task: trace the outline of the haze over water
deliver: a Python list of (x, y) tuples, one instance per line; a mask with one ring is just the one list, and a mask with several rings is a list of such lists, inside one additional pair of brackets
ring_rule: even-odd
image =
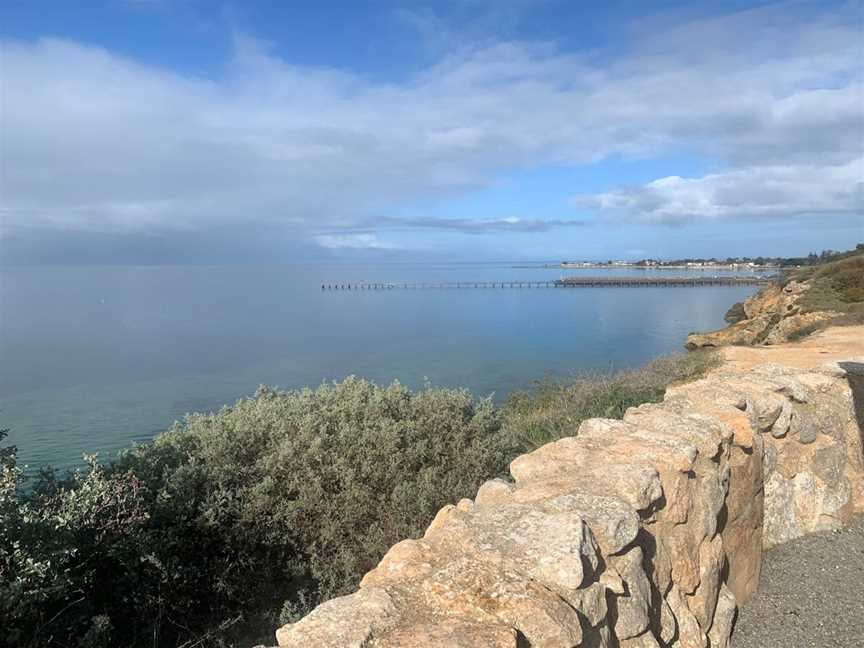
[[(0, 427), (9, 427), (22, 464), (66, 467), (80, 463), (82, 452), (100, 452), (103, 459), (136, 441), (145, 441), (188, 412), (211, 410), (253, 393), (259, 383), (294, 389), (356, 374), (383, 384), (397, 380), (415, 389), (425, 384), (468, 388), (478, 396), (493, 395), (497, 400), (546, 376), (566, 377), (582, 371), (605, 371), (641, 365), (655, 356), (680, 350), (687, 332), (720, 327), (727, 307), (752, 293), (755, 287), (405, 290), (321, 292), (321, 283), (347, 281), (437, 281), (555, 279), (572, 274), (607, 274), (612, 271), (528, 268), (512, 263), (428, 264), (230, 266), (24, 267), (3, 269), (0, 285), (0, 357), (4, 358), (0, 386)], [(617, 269), (615, 274), (643, 274), (647, 271)]]

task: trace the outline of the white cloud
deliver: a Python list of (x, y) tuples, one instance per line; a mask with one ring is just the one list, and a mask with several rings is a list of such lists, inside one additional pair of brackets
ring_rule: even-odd
[(316, 242), (323, 248), (332, 249), (396, 249), (397, 245), (379, 240), (376, 235), (367, 233), (359, 234), (319, 235), (315, 237)]
[[(859, 32), (854, 20), (840, 12), (797, 19), (783, 6), (635, 33), (625, 55), (565, 54), (546, 44), (507, 42), (460, 49), (402, 84), (377, 82), (331, 69), (291, 65), (250, 39), (239, 38), (225, 75), (207, 80), (141, 64), (100, 48), (62, 40), (7, 41), (0, 45), (2, 165), (1, 225), (117, 232), (189, 230), (250, 225), (281, 227), (292, 236), (328, 247), (374, 247), (382, 244), (373, 233), (339, 235), (340, 229), (374, 231), (375, 216), (490, 184), (498, 173), (544, 164), (588, 164), (609, 156), (661, 157), (683, 151), (715, 161), (720, 171), (698, 179), (664, 178), (649, 184), (580, 198), (580, 204), (600, 211), (661, 221), (763, 215), (791, 217), (803, 212), (844, 213), (861, 209), (860, 189), (855, 189), (864, 132)], [(535, 220), (507, 224), (505, 215), (489, 215), (496, 229), (533, 229)]]
[(603, 193), (574, 198), (575, 206), (591, 209), (612, 215), (657, 222), (679, 222), (697, 219), (726, 219), (740, 217), (778, 217), (800, 215), (860, 215), (864, 206), (864, 156), (841, 165), (810, 166), (806, 165), (766, 166), (740, 169), (724, 173), (707, 175), (700, 178), (664, 177), (642, 186), (626, 187)]

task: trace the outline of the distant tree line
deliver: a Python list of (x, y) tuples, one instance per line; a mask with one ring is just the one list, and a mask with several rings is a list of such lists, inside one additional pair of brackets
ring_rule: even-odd
[(672, 266), (692, 264), (715, 265), (753, 264), (757, 266), (777, 266), (782, 267), (805, 266), (813, 266), (843, 259), (864, 252), (864, 243), (856, 245), (854, 250), (844, 251), (824, 250), (819, 253), (813, 252), (801, 257), (772, 257), (764, 256), (750, 257), (746, 256), (740, 257), (729, 257), (725, 259), (711, 258), (686, 258), (670, 260), (642, 259), (634, 264), (638, 266)]

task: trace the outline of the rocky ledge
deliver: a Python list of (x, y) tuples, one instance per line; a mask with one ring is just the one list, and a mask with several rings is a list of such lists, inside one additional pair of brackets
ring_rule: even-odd
[(365, 578), (356, 593), (323, 603), (305, 618), (276, 631), (278, 645), (299, 648), (504, 648), (647, 647), (724, 648), (728, 645), (737, 609), (758, 587), (763, 549), (815, 531), (841, 528), (864, 508), (864, 459), (862, 455), (862, 418), (864, 414), (864, 359), (851, 359), (808, 370), (765, 364), (746, 371), (720, 370), (699, 381), (668, 390), (664, 402), (630, 409), (622, 420), (594, 419), (583, 422), (574, 434), (512, 461), (509, 480), (494, 479), (481, 486), (475, 498), (442, 508), (422, 538), (400, 541)]
[(702, 334), (690, 334), (684, 346), (690, 350), (706, 347), (716, 347), (732, 345), (779, 344), (788, 341), (790, 335), (803, 328), (833, 319), (840, 314), (828, 311), (804, 312), (799, 302), (802, 295), (809, 289), (810, 285), (806, 282), (791, 281), (783, 287), (773, 284), (761, 290), (746, 300), (741, 306), (740, 320), (723, 329)]

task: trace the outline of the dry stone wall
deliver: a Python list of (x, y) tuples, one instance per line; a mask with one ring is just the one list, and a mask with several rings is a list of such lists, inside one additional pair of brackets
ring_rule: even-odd
[(422, 538), (398, 542), (363, 580), (357, 592), (322, 604), (304, 619), (277, 630), (278, 645), (296, 648), (582, 648), (728, 647), (737, 607), (758, 587), (763, 549), (813, 531), (839, 528), (864, 509), (864, 460), (862, 456), (862, 410), (864, 363), (850, 360), (806, 371), (766, 364), (745, 373), (716, 372), (700, 381), (669, 389), (663, 402), (630, 409), (622, 420), (593, 419), (583, 422), (575, 434), (513, 460), (510, 480), (495, 479), (483, 484), (473, 499), (442, 508)]

